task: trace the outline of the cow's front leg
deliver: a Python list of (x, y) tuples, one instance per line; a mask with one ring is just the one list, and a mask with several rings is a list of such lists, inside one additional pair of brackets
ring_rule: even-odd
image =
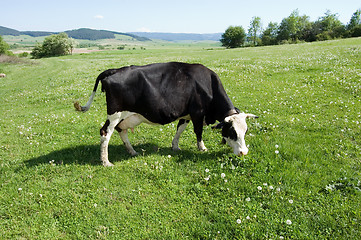
[(117, 132), (118, 130), (119, 135), (121, 138), (127, 150), (131, 155), (132, 156), (136, 156), (137, 154), (137, 153), (133, 148), (128, 138), (127, 129), (122, 129), (118, 127), (116, 127)]
[(180, 150), (179, 145), (179, 139), (181, 135), (186, 128), (189, 122), (189, 120), (180, 119), (177, 126), (177, 131), (172, 142), (172, 148), (174, 151), (178, 151)]
[(202, 139), (203, 125), (203, 120), (199, 121), (193, 121), (194, 129), (194, 131), (196, 135), (197, 139), (197, 145), (199, 150), (202, 151), (207, 151), (207, 148), (206, 148)]

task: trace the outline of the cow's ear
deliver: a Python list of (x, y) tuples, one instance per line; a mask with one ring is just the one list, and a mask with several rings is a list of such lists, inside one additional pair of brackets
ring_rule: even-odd
[(253, 114), (245, 114), (246, 116), (246, 118), (259, 118), (259, 117)]
[(231, 121), (231, 116), (229, 116), (225, 118), (224, 121), (226, 123), (232, 122)]

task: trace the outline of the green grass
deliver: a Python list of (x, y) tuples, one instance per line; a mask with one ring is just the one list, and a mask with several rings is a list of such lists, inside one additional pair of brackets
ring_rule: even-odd
[[(361, 123), (361, 38), (317, 43), (227, 50), (206, 50), (202, 47), (185, 47), (99, 52), (38, 60), (31, 64), (0, 64), (0, 71), (8, 76), (0, 81), (1, 114), (0, 119), (0, 239), (266, 239), (357, 239), (361, 234), (361, 182), (360, 169), (361, 149), (360, 145)], [(140, 125), (129, 137), (135, 149), (142, 154), (130, 158), (116, 133), (111, 139), (109, 151), (110, 161), (115, 164), (115, 168), (104, 168), (99, 161), (99, 130), (106, 119), (105, 95), (98, 92), (92, 107), (86, 114), (78, 113), (73, 108), (73, 102), (79, 100), (84, 104), (90, 95), (95, 79), (100, 72), (108, 68), (167, 61), (199, 62), (217, 72), (234, 104), (243, 111), (259, 115), (259, 119), (249, 121), (249, 130), (246, 140), (251, 152), (245, 157), (235, 157), (230, 148), (220, 144), (220, 133), (205, 126), (203, 139), (209, 151), (205, 153), (198, 152), (192, 126), (188, 126), (180, 141), (181, 152), (174, 153), (170, 147), (177, 123), (159, 127)]]

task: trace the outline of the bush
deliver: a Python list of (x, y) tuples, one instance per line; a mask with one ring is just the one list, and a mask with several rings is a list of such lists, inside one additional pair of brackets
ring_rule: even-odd
[(234, 26), (230, 26), (225, 32), (222, 36), (221, 40), (222, 46), (224, 46), (228, 48), (235, 48), (240, 47), (244, 44), (246, 37), (245, 31), (243, 28), (243, 27), (238, 26), (232, 27)]
[(3, 39), (0, 35), (0, 54), (6, 54), (8, 52), (9, 46)]
[(359, 25), (355, 27), (351, 30), (351, 36), (354, 37), (360, 37), (361, 35), (361, 25)]
[(79, 48), (87, 48), (94, 47), (98, 47), (99, 45), (95, 43), (80, 43), (76, 46)]
[(24, 58), (28, 57), (29, 55), (29, 53), (28, 52), (25, 52), (21, 53), (17, 56)]
[(65, 55), (70, 54), (73, 48), (73, 41), (71, 41), (66, 33), (59, 33), (61, 34), (52, 35), (46, 38), (42, 44), (37, 44), (31, 53), (32, 57), (35, 58), (40, 58), (57, 56), (61, 56)]

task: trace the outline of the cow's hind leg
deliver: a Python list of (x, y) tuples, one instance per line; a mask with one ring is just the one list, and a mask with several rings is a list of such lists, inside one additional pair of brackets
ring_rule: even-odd
[(180, 119), (177, 126), (177, 131), (172, 142), (172, 148), (174, 151), (178, 151), (180, 150), (179, 145), (179, 139), (181, 135), (186, 128), (189, 122), (189, 120)]
[(128, 138), (127, 129), (122, 129), (118, 127), (114, 128), (118, 131), (119, 135), (121, 138), (127, 150), (131, 155), (132, 156), (136, 156), (137, 154), (137, 153), (133, 148)]
[(114, 130), (114, 129), (120, 121), (120, 113), (115, 113), (115, 114), (108, 116), (108, 120), (105, 122), (104, 126), (100, 129), (101, 143), (100, 151), (101, 155), (100, 157), (103, 164), (103, 166), (107, 167), (109, 166), (113, 166), (113, 164), (109, 162), (108, 157), (108, 147), (111, 136), (113, 134)]

